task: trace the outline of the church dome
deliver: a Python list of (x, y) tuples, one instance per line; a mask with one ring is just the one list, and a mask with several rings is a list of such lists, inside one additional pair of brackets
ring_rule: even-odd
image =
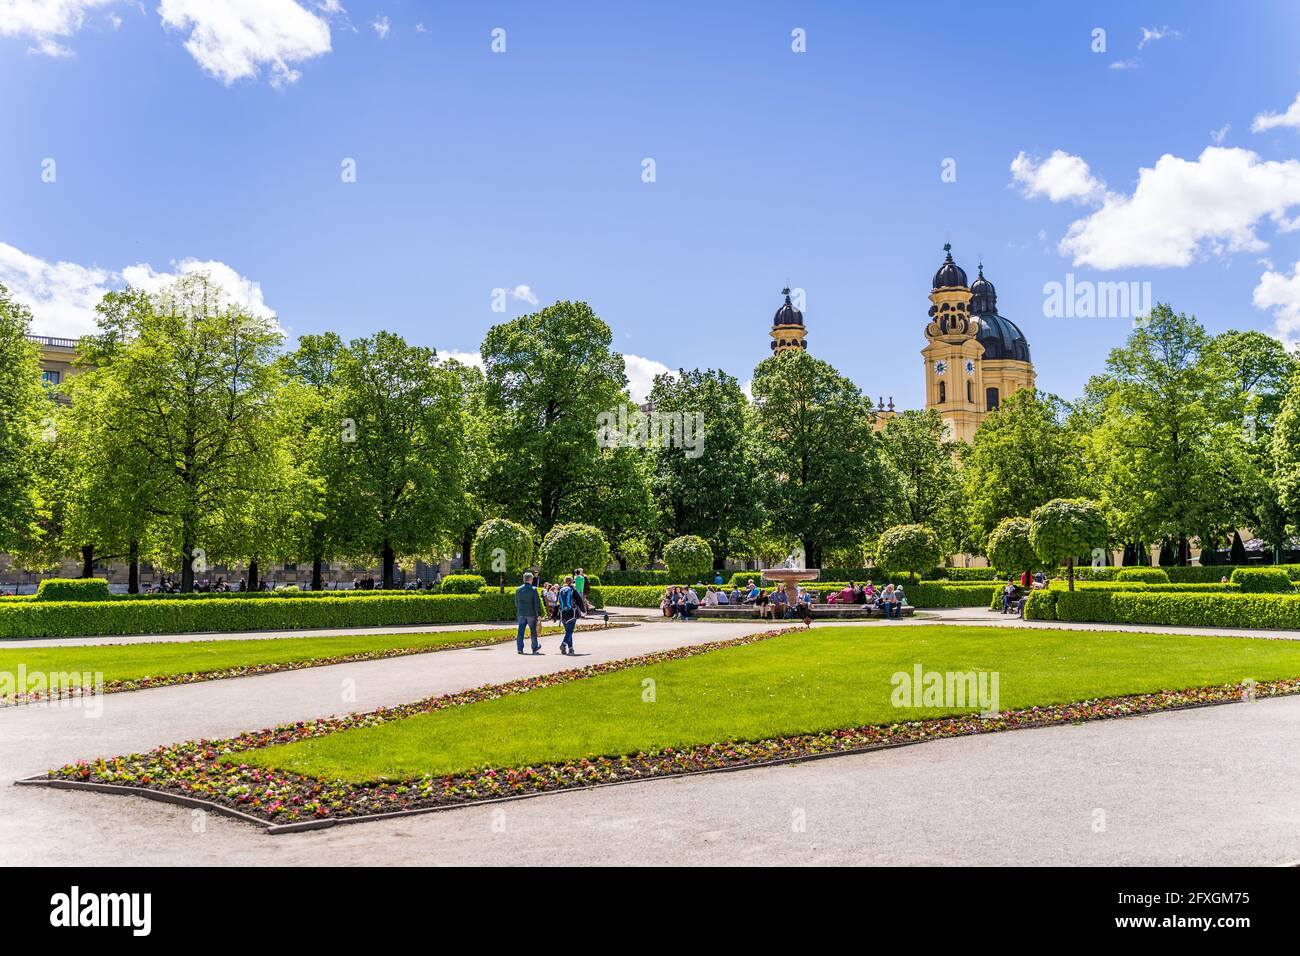
[(773, 321), (773, 326), (790, 325), (803, 326), (802, 313), (793, 306), (790, 295), (791, 291), (788, 287), (782, 290), (785, 297), (783, 305), (776, 311)]
[(984, 277), (981, 261), (977, 278), (970, 288), (972, 295), (970, 310), (975, 315), (996, 314), (996, 290), (993, 284)]
[(960, 267), (956, 265), (951, 255), (951, 244), (945, 243), (944, 248), (946, 255), (944, 262), (934, 276), (932, 284), (932, 290), (951, 287), (967, 287), (967, 275)]
[(973, 316), (979, 324), (977, 340), (984, 348), (983, 359), (988, 360), (1014, 360), (1028, 363), (1031, 361), (1028, 343), (1022, 331), (1010, 320), (993, 312)]

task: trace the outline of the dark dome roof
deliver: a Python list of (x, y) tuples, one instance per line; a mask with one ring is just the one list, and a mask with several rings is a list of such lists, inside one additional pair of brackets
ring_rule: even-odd
[(996, 314), (996, 290), (993, 284), (983, 276), (981, 261), (977, 279), (971, 285), (972, 299), (970, 305), (970, 310), (974, 315)]
[(984, 348), (984, 359), (989, 360), (1009, 359), (1027, 362), (1031, 362), (1029, 347), (1022, 331), (1010, 320), (995, 313), (975, 315), (975, 319), (979, 322), (979, 331), (976, 339)]
[(944, 262), (934, 276), (932, 286), (934, 290), (947, 287), (965, 287), (967, 283), (966, 272), (956, 265), (951, 255), (951, 244), (945, 243), (944, 248), (946, 255)]
[(799, 310), (794, 308), (790, 296), (790, 291), (788, 287), (782, 290), (785, 297), (784, 304), (776, 311), (773, 321), (773, 326), (788, 325), (803, 326), (803, 319), (802, 314)]

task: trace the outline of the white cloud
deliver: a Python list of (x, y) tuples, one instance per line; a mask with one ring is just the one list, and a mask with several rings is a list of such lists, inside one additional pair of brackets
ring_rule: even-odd
[(249, 280), (225, 263), (188, 258), (173, 264), (171, 272), (159, 272), (145, 262), (125, 267), (120, 272), (68, 262), (47, 262), (0, 241), (0, 280), (17, 299), (29, 307), (33, 314), (33, 333), (63, 337), (75, 337), (95, 331), (95, 307), (105, 293), (129, 284), (152, 293), (182, 275), (205, 270), (223, 290), (228, 299), (259, 315), (274, 318), (274, 312), (265, 303), (259, 283)]
[(628, 353), (624, 353), (625, 370), (628, 380), (628, 390), (630, 398), (637, 403), (643, 403), (647, 401), (655, 377), (660, 374), (669, 374), (675, 377), (679, 374), (660, 362)]
[(1092, 176), (1088, 165), (1084, 160), (1058, 149), (1046, 160), (1039, 162), (1022, 151), (1013, 160), (1010, 167), (1014, 180), (1022, 185), (1026, 197), (1045, 195), (1052, 203), (1067, 200), (1082, 201), (1099, 198), (1105, 191), (1104, 184)]
[(521, 284), (511, 289), (506, 289), (507, 293), (517, 300), (525, 301), (531, 305), (535, 306), (539, 304), (539, 299), (529, 285)]
[(17, 299), (33, 311), (33, 334), (75, 337), (95, 330), (94, 308), (108, 289), (112, 276), (107, 270), (67, 262), (49, 263), (0, 241), (0, 280)]
[(1211, 131), (1210, 136), (1214, 145), (1221, 145), (1232, 127), (1230, 123), (1223, 126), (1217, 130)]
[(427, 29), (424, 23), (421, 22), (416, 24), (415, 29), (416, 33), (426, 33)]
[(472, 366), (481, 370), (485, 370), (485, 364), (479, 352), (468, 352), (452, 349), (438, 349), (438, 357), (440, 361), (454, 360), (464, 365)]
[(204, 0), (161, 0), (158, 11), (164, 25), (190, 34), (184, 46), (204, 70), (227, 85), (241, 79), (258, 77), (263, 66), (269, 67), (271, 85), (280, 86), (296, 82), (301, 74), (290, 65), (329, 52), (332, 46), (329, 23), (292, 0), (225, 0), (217, 4)]
[(1110, 63), (1108, 68), (1116, 70), (1126, 70), (1138, 68), (1139, 62), (1135, 57), (1129, 59), (1117, 60)]
[(1252, 125), (1252, 132), (1264, 132), (1276, 128), (1285, 127), (1300, 130), (1300, 94), (1297, 94), (1296, 99), (1284, 113), (1261, 113), (1254, 118)]
[(1258, 221), (1266, 216), (1284, 231), (1300, 227), (1300, 219), (1288, 220), (1285, 213), (1300, 202), (1300, 161), (1263, 161), (1250, 150), (1210, 146), (1194, 162), (1166, 154), (1153, 167), (1140, 169), (1137, 187), (1131, 196), (1107, 192), (1098, 211), (1073, 223), (1058, 248), (1061, 253), (1074, 256), (1074, 265), (1110, 269), (1144, 266), (1187, 266), (1201, 253), (1224, 254), (1240, 251), (1260, 251), (1268, 247), (1254, 232)]
[(1150, 43), (1166, 38), (1180, 38), (1182, 35), (1180, 31), (1173, 29), (1166, 26), (1151, 28), (1141, 27), (1141, 37), (1137, 48), (1140, 50)]
[(386, 16), (380, 16), (373, 21), (371, 25), (381, 40), (386, 38), (391, 28), (390, 19)]
[(1272, 310), (1274, 317), (1274, 335), (1290, 346), (1300, 344), (1300, 262), (1297, 262), (1289, 276), (1282, 272), (1275, 271), (1270, 267), (1261, 277), (1253, 292), (1252, 300), (1255, 308)]
[(253, 314), (269, 318), (275, 318), (275, 312), (265, 304), (260, 284), (241, 275), (230, 266), (222, 262), (213, 260), (201, 261), (194, 258), (186, 258), (177, 263), (173, 262), (171, 272), (159, 272), (147, 263), (134, 264), (123, 269), (120, 274), (122, 282), (152, 294), (183, 276), (201, 272), (206, 273), (215, 284), (221, 287), (227, 300), (243, 307)]
[(79, 31), (83, 25), (88, 11), (112, 3), (117, 0), (0, 0), (0, 36), (25, 36), (33, 38), (35, 44), (26, 52), (54, 57), (70, 57), (74, 52), (54, 38), (59, 37), (70, 37)]

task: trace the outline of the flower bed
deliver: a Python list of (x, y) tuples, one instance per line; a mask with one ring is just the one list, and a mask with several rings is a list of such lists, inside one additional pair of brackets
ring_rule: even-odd
[[(285, 725), (222, 740), (199, 740), (157, 748), (151, 752), (77, 762), (25, 782), (30, 784), (108, 786), (160, 797), (196, 800), (246, 818), (282, 827), (353, 820), (383, 814), (445, 808), (476, 802), (531, 796), (561, 790), (852, 753), (939, 738), (1111, 718), (1236, 700), (1244, 696), (1242, 684), (1230, 684), (1148, 693), (1000, 712), (990, 716), (966, 715), (861, 726), (748, 741), (734, 740), (523, 767), (489, 767), (466, 773), (367, 783), (322, 779), (239, 763), (240, 752), (369, 727), (443, 709), (571, 682), (632, 667), (695, 656), (718, 649), (761, 641), (792, 630), (782, 629), (729, 640), (672, 650), (430, 698), (401, 707)], [(1255, 697), (1300, 693), (1300, 678), (1252, 684)]]

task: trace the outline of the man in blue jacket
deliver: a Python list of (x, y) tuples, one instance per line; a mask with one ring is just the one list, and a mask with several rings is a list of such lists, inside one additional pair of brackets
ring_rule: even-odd
[(539, 595), (533, 583), (533, 576), (530, 572), (523, 574), (523, 584), (516, 589), (514, 597), (517, 616), (517, 653), (522, 655), (524, 651), (524, 636), (526, 627), (531, 630), (532, 654), (540, 654), (538, 619), (541, 612)]

